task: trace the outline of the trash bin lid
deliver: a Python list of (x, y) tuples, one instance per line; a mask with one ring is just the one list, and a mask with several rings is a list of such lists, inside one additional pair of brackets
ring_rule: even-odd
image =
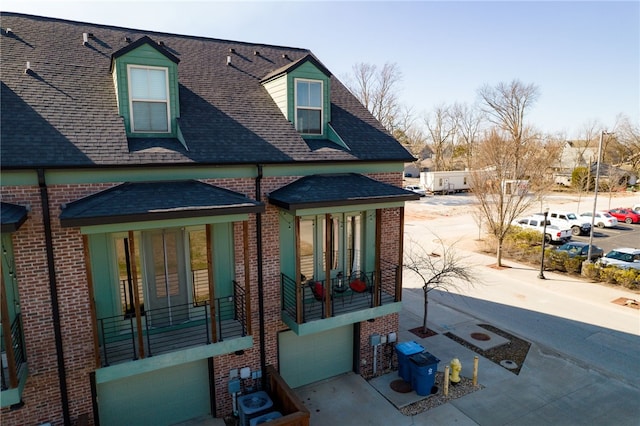
[(440, 361), (439, 359), (428, 352), (424, 352), (416, 354), (409, 357), (410, 361), (419, 366), (426, 366), (436, 364)]
[(401, 342), (396, 345), (396, 350), (404, 355), (412, 355), (418, 353), (424, 352), (424, 347), (414, 341), (407, 341), (405, 342)]

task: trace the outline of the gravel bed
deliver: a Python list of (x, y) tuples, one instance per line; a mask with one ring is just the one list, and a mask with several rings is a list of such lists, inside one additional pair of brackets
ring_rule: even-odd
[(456, 386), (449, 385), (449, 391), (447, 396), (444, 395), (443, 390), (444, 373), (438, 372), (435, 379), (435, 385), (438, 389), (437, 392), (424, 399), (399, 409), (401, 413), (408, 416), (415, 415), (461, 397), (484, 387), (481, 385), (473, 386), (471, 379), (462, 376), (460, 381)]

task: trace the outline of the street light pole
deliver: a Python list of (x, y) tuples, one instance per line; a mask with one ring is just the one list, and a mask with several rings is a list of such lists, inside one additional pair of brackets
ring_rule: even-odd
[(540, 271), (538, 277), (540, 279), (547, 279), (544, 275), (544, 259), (545, 251), (546, 237), (546, 233), (547, 219), (549, 210), (550, 209), (546, 208), (543, 213), (544, 214), (544, 218), (542, 242), (541, 263), (540, 267)]
[[(599, 184), (600, 167), (602, 154), (602, 148), (604, 135), (610, 134), (603, 130), (600, 134), (598, 149), (596, 169), (595, 183), (594, 192), (594, 199), (591, 218), (591, 226), (590, 230), (588, 252), (586, 262), (591, 263), (592, 255), (593, 234), (595, 222), (595, 217)], [(586, 183), (589, 185), (589, 182)]]

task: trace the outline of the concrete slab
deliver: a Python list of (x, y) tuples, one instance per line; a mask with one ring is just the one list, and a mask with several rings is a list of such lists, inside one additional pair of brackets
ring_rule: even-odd
[(482, 350), (487, 350), (509, 343), (509, 340), (490, 331), (476, 324), (466, 324), (457, 326), (449, 331), (452, 334), (477, 347)]
[(398, 392), (392, 389), (391, 383), (397, 380), (402, 380), (402, 379), (397, 372), (393, 372), (375, 378), (370, 380), (369, 384), (397, 408), (401, 408), (429, 397), (430, 396), (419, 396), (413, 389), (409, 392), (405, 393)]

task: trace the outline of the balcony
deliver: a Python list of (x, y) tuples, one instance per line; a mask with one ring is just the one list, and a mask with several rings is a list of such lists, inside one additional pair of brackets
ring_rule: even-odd
[[(400, 301), (399, 289), (399, 266), (389, 264), (389, 266), (378, 271), (364, 272), (346, 278), (339, 276), (328, 280), (301, 280), (297, 281), (285, 274), (281, 274), (281, 301), (284, 321), (290, 320), (298, 324), (302, 324), (330, 318), (335, 318), (356, 312), (368, 311), (373, 313), (377, 308)], [(362, 283), (355, 283), (356, 279)]]
[(133, 312), (122, 315), (97, 318), (97, 331), (100, 343), (99, 349), (100, 355), (99, 366), (104, 367), (182, 350), (246, 336), (248, 332), (244, 289), (234, 282), (234, 295), (215, 299), (212, 307), (209, 301), (196, 302), (159, 309), (145, 310), (142, 306), (140, 318)]

